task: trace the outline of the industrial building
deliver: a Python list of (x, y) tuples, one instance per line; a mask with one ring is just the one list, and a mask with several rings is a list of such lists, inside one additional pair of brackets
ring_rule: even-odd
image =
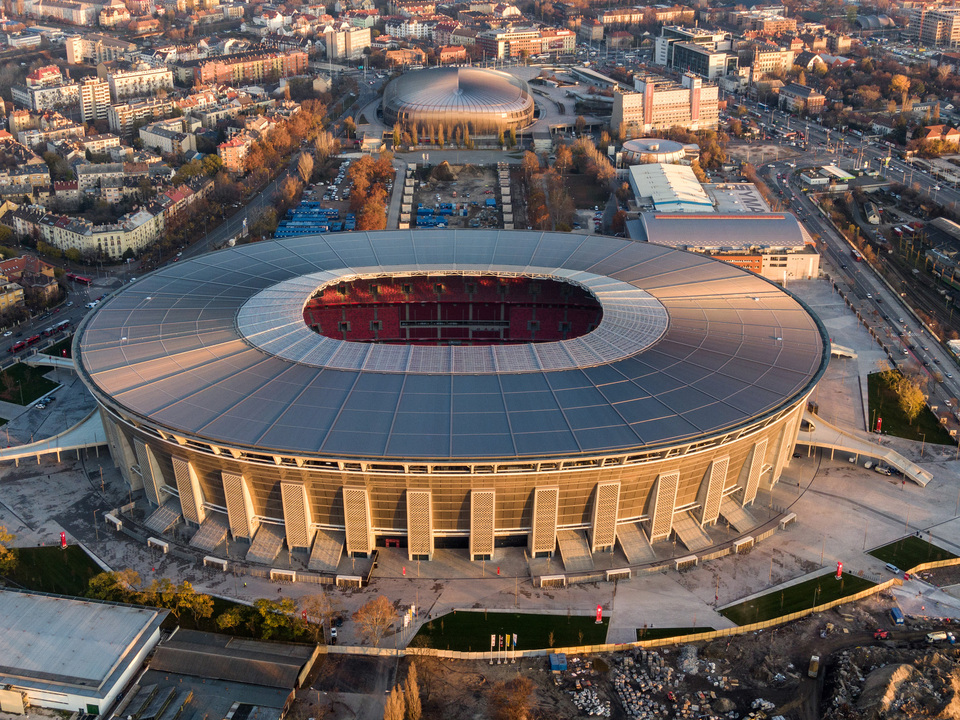
[[(563, 541), (586, 557), (621, 546), (633, 564), (653, 556), (653, 545), (675, 538), (693, 552), (711, 545), (710, 530), (721, 517), (737, 527), (750, 527), (750, 509), (760, 489), (775, 485), (792, 452), (807, 399), (826, 367), (830, 350), (825, 328), (800, 302), (764, 278), (693, 252), (612, 237), (504, 230), (319, 234), (230, 249), (164, 267), (108, 298), (82, 322), (72, 347), (80, 376), (97, 399), (113, 458), (132, 490), (143, 490), (154, 510), (146, 524), (183, 519), (188, 530), (216, 545), (227, 535), (250, 544), (247, 559), (271, 564), (282, 547), (309, 555), (310, 569), (335, 568), (342, 553), (364, 557), (387, 538), (400, 539), (411, 559), (430, 560), (436, 547), (461, 548), (473, 560), (491, 559), (505, 545), (526, 544), (532, 557), (550, 556)], [(717, 229), (700, 224), (698, 232), (712, 237)]]
[(145, 658), (160, 640), (160, 626), (169, 611), (5, 589), (0, 589), (0, 694), (0, 711), (22, 714), (27, 706), (48, 708), (69, 713), (103, 714), (109, 709), (127, 684), (140, 669)]
[(692, 168), (684, 165), (661, 164), (636, 165), (629, 168), (629, 183), (637, 203), (641, 208), (676, 213), (713, 213), (713, 203), (698, 180)]

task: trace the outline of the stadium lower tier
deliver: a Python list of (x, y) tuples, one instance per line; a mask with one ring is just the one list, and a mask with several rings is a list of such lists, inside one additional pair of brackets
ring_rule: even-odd
[(773, 487), (791, 457), (806, 401), (806, 395), (775, 414), (724, 434), (674, 446), (599, 457), (481, 460), (450, 465), (425, 462), (397, 463), (313, 456), (291, 457), (205, 444), (200, 438), (176, 437), (101, 405), (112, 457), (133, 490), (143, 490), (151, 506), (169, 508), (193, 528), (208, 522), (227, 528), (234, 539), (251, 541), (266, 524), (293, 550), (311, 550), (320, 531), (343, 533), (343, 549), (352, 556), (367, 556), (383, 538), (404, 538), (410, 559), (431, 559), (436, 545), (468, 545), (471, 560), (491, 559), (499, 546), (525, 543), (534, 557), (554, 553), (559, 530), (586, 530), (591, 552), (610, 550), (616, 544), (618, 528), (637, 524), (650, 543), (669, 540), (678, 523), (692, 521), (702, 528), (718, 522), (722, 507), (749, 507), (762, 489)]

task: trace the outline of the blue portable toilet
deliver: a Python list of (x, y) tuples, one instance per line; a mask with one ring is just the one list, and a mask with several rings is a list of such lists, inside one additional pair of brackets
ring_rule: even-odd
[(562, 672), (567, 670), (567, 663), (565, 653), (553, 653), (549, 655), (550, 661), (550, 671), (556, 673)]

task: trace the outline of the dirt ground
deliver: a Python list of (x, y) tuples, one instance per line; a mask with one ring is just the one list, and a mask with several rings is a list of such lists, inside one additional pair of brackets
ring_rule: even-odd
[[(927, 643), (926, 634), (935, 630), (960, 630), (935, 618), (908, 618), (904, 626), (893, 626), (889, 613), (896, 600), (885, 593), (764, 632), (649, 650), (636, 649), (593, 656), (567, 656), (568, 670), (559, 674), (550, 674), (547, 657), (522, 659), (515, 664), (449, 660), (425, 657), (397, 659), (393, 678), (379, 683), (370, 679), (388, 670), (394, 659), (374, 660), (328, 656), (326, 670), (314, 686), (324, 693), (319, 708), (314, 700), (304, 718), (360, 718), (337, 693), (378, 693), (405, 678), (411, 661), (416, 663), (425, 719), (468, 720), (491, 717), (488, 701), (493, 687), (521, 674), (534, 682), (530, 717), (539, 720), (595, 716), (626, 720), (632, 718), (757, 718), (781, 715), (790, 720), (960, 718), (960, 662), (951, 643)], [(922, 573), (925, 580), (941, 586), (960, 582), (960, 567)], [(812, 654), (822, 658), (816, 679), (807, 676)], [(885, 639), (874, 635), (879, 628), (890, 634)]]
[[(496, 168), (471, 165), (453, 165), (443, 164), (422, 170), (418, 174), (418, 182), (414, 194), (414, 208), (422, 203), (425, 207), (437, 209), (441, 203), (454, 205), (454, 212), (444, 217), (448, 228), (500, 228), (503, 224), (501, 200), (497, 192)], [(496, 208), (485, 208), (486, 199), (496, 199)], [(467, 211), (466, 215), (461, 214), (463, 210)]]

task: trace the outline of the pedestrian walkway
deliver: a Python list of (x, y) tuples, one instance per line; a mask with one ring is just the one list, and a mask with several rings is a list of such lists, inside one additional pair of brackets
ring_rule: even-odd
[(106, 436), (99, 412), (95, 409), (77, 425), (49, 438), (0, 450), (0, 461), (13, 460), (19, 464), (19, 459), (30, 458), (36, 458), (38, 463), (42, 456), (54, 454), (59, 461), (61, 453), (69, 451), (78, 451), (85, 448), (91, 448), (106, 444)]

